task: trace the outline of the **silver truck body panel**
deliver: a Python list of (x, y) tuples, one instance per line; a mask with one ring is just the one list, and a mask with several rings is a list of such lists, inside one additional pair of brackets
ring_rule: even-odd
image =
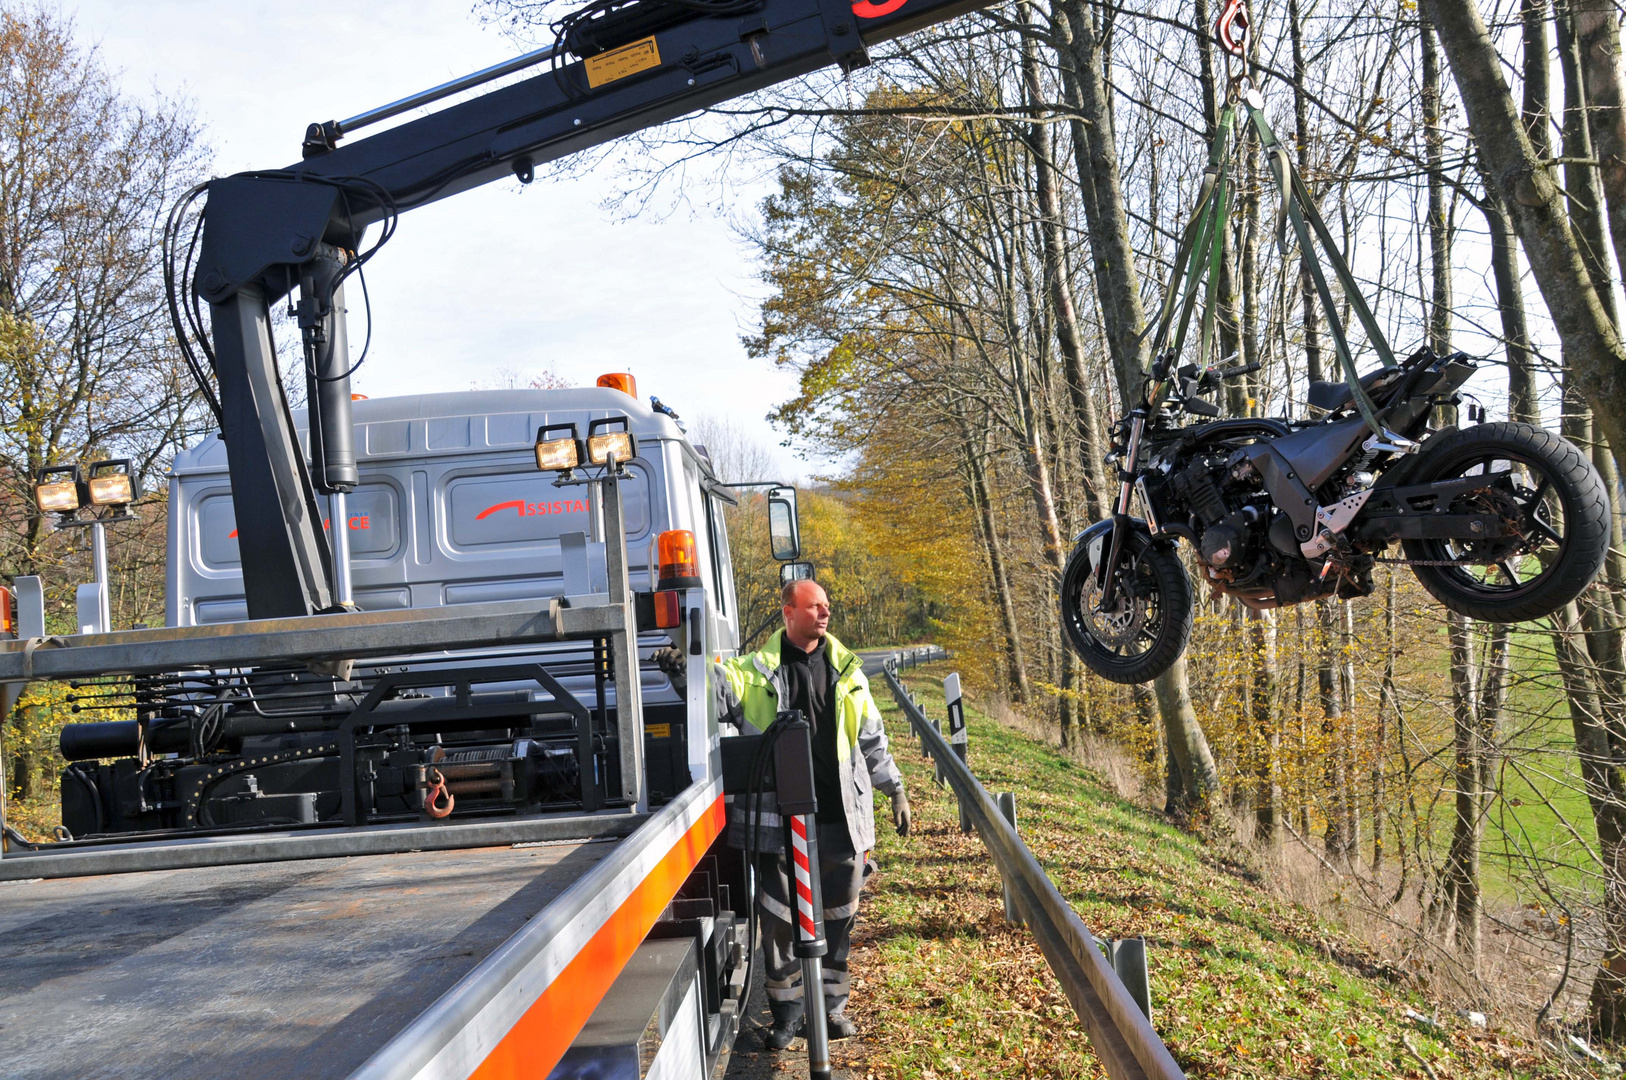
[[(602, 621), (604, 558), (581, 560), (582, 535), (593, 533), (587, 487), (558, 487), (535, 467), (532, 446), (538, 427), (625, 415), (640, 447), (622, 485), (631, 586), (649, 590), (654, 537), (668, 528), (694, 531), (704, 586), (683, 592), (684, 628), (639, 636), (640, 651), (673, 642), (688, 655), (687, 743), (692, 785), (646, 816), (628, 812), (364, 830), (375, 854), (358, 857), (337, 830), (105, 846), (69, 878), (18, 877), (70, 853), (6, 858), (0, 892), (0, 1076), (29, 1078), (363, 1077), (369, 1080), (461, 1080), (484, 1068), (503, 1073), (562, 1056), (576, 1029), (559, 1023), (561, 1001), (592, 1010), (677, 889), (723, 831), (716, 717), (710, 715), (709, 658), (737, 645), (733, 574), (709, 465), (669, 419), (616, 390), (466, 392), (354, 403), (362, 487), (349, 499), (355, 596), (364, 614), (293, 621), (312, 625), (401, 613), (409, 624), (444, 608), (492, 617), (523, 606), (556, 626), (528, 642), (410, 654), (414, 665), (502, 662), (502, 653), (581, 667), (583, 640), (545, 640)], [(247, 625), (224, 447), (212, 436), (175, 458), (171, 484), (168, 630), (148, 635), (229, 637)], [(667, 677), (645, 664), (645, 704), (679, 704)], [(533, 825), (543, 845), (428, 848), (456, 831), (462, 845), (517, 839)], [(693, 1060), (674, 1041), (660, 1068), (693, 1076)], [(117, 651), (127, 644), (115, 634), (67, 640)], [(24, 667), (61, 652), (54, 642), (22, 658)], [(561, 678), (577, 694), (593, 686), (592, 675)], [(158, 850), (169, 870), (137, 869)], [(407, 832), (437, 834), (411, 851)], [(672, 1022), (699, 1022), (682, 1005)], [(582, 839), (604, 831), (623, 838)]]

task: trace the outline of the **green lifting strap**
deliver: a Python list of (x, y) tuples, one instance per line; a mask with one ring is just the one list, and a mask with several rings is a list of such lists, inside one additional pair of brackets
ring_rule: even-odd
[(1278, 247), (1286, 254), (1285, 225), (1291, 223), (1322, 305), (1338, 359), (1358, 410), (1375, 435), (1382, 437), (1386, 434), (1377, 417), (1373, 402), (1360, 381), (1337, 308), (1311, 240), (1312, 230), (1326, 261), (1331, 264), (1350, 307), (1354, 311), (1384, 367), (1393, 367), (1396, 363), (1389, 344), (1303, 182), (1262, 112), (1262, 101), (1250, 90), (1246, 103), (1252, 124), (1260, 139), (1261, 149), (1268, 155), (1273, 177), (1282, 196), (1282, 217), (1278, 223)]
[(1223, 229), (1229, 215), (1230, 187), (1226, 174), (1235, 119), (1235, 109), (1228, 104), (1222, 110), (1211, 145), (1209, 161), (1192, 215), (1178, 249), (1157, 323), (1151, 351), (1155, 357), (1164, 350), (1178, 308), (1179, 322), (1170, 351), (1177, 355), (1183, 347), (1195, 305), (1198, 284), (1204, 279), (1205, 262), (1192, 258), (1196, 253), (1206, 251), (1210, 254), (1206, 264), (1208, 283), (1202, 333), (1203, 353), (1205, 357), (1211, 341), (1214, 316), (1214, 297), (1223, 245)]

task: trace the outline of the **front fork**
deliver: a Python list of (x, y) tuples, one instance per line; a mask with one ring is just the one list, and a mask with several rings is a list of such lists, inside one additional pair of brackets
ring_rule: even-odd
[(1109, 610), (1115, 598), (1118, 585), (1116, 572), (1130, 524), (1129, 512), (1141, 441), (1148, 409), (1142, 407), (1131, 413), (1131, 425), (1120, 473), (1120, 486), (1106, 558), (1096, 570), (1101, 586), (1097, 611)]

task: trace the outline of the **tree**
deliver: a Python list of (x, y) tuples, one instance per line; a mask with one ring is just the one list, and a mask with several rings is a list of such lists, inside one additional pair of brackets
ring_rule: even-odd
[(1429, 19), (1437, 30), (1481, 156), (1513, 223), (1565, 351), (1567, 367), (1587, 400), (1618, 462), (1626, 451), (1626, 351), (1605, 305), (1606, 301), (1587, 266), (1582, 244), (1566, 212), (1564, 192), (1551, 173), (1551, 165), (1538, 155), (1504, 76), (1495, 44), (1474, 0), (1428, 0), (1425, 6)]
[[(157, 488), (173, 451), (206, 428), (200, 395), (171, 341), (158, 260), (165, 211), (200, 175), (205, 153), (196, 122), (182, 101), (140, 102), (121, 93), (95, 52), (76, 43), (72, 21), (44, 5), (29, 7), (0, 1), (0, 513), (10, 527), (0, 531), (0, 575), (46, 574), (49, 623), (69, 622), (74, 582), (88, 577), (85, 530), (54, 532), (35, 506), (31, 483), (44, 466), (118, 457), (129, 457), (146, 490)], [(139, 513), (139, 523), (110, 530), (114, 624), (162, 621), (166, 514), (161, 489)], [(17, 788), (48, 797), (55, 780), (54, 738), (68, 715), (60, 688), (36, 687), (13, 716), (0, 718), (6, 759), (0, 771)]]
[(121, 93), (95, 52), (75, 43), (73, 23), (49, 8), (0, 4), (0, 503), (16, 525), (0, 545), (0, 565), (8, 575), (34, 573), (50, 565), (62, 550), (33, 504), (31, 484), (41, 467), (99, 457), (131, 457), (150, 490), (174, 450), (204, 429), (199, 394), (172, 344), (163, 298), (158, 239), (166, 209), (200, 174), (205, 152), (198, 127), (185, 102), (140, 102)]

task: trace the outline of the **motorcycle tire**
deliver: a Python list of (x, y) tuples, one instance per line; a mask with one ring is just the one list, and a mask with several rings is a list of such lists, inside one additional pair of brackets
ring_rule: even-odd
[(1580, 449), (1559, 435), (1523, 423), (1501, 422), (1442, 432), (1426, 442), (1402, 483), (1417, 484), (1496, 472), (1506, 464), (1509, 482), (1458, 498), (1452, 505), (1519, 516), (1521, 537), (1473, 541), (1411, 538), (1402, 542), (1407, 559), (1421, 562), (1463, 561), (1464, 565), (1413, 565), (1412, 570), (1425, 589), (1448, 609), (1477, 620), (1506, 623), (1542, 618), (1577, 598), (1597, 576), (1607, 555), (1611, 529), (1611, 509), (1607, 489), (1595, 466)]
[(1125, 684), (1148, 683), (1173, 665), (1186, 648), (1193, 622), (1193, 595), (1189, 578), (1175, 548), (1138, 533), (1131, 536), (1121, 556), (1122, 567), (1113, 613), (1096, 612), (1094, 598), (1099, 595), (1088, 543), (1079, 543), (1064, 569), (1061, 596), (1062, 622), (1068, 642), (1089, 670), (1110, 681)]

